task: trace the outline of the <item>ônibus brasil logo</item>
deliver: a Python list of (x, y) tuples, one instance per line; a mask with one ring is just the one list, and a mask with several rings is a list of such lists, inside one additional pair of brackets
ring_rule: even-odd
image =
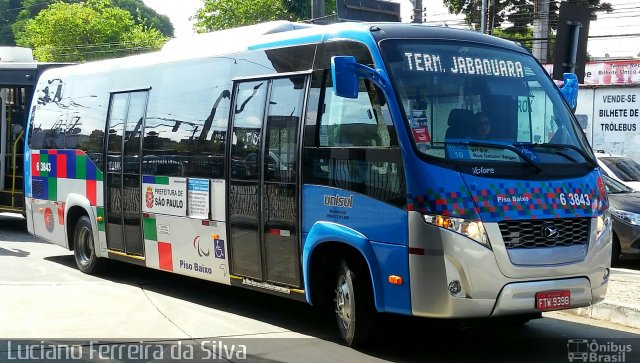
[(197, 251), (200, 257), (208, 257), (210, 254), (210, 249), (209, 249), (205, 252), (202, 248), (201, 250), (200, 243), (201, 238), (200, 236), (196, 236), (193, 241), (194, 247)]

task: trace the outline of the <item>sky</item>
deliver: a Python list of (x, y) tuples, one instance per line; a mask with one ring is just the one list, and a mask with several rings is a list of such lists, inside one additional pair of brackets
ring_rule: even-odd
[[(590, 23), (590, 36), (599, 35), (624, 34), (640, 34), (640, 21), (637, 20), (640, 15), (640, 2), (636, 0), (605, 0), (614, 6), (614, 14), (599, 14), (599, 19)], [(192, 27), (193, 21), (188, 20), (202, 4), (202, 0), (142, 0), (146, 4), (160, 13), (168, 16), (174, 25), (176, 37), (194, 34)], [(590, 38), (588, 46), (588, 51), (592, 56), (601, 57), (608, 53), (610, 57), (623, 58), (640, 57), (640, 36), (635, 37), (613, 38)], [(423, 0), (423, 5), (427, 7), (426, 14), (426, 21), (434, 25), (443, 20), (447, 22), (450, 27), (457, 27), (460, 22), (455, 21), (464, 17), (449, 14), (447, 9), (442, 5), (442, 0)], [(403, 21), (409, 21), (412, 14), (412, 5), (410, 0), (400, 0)]]

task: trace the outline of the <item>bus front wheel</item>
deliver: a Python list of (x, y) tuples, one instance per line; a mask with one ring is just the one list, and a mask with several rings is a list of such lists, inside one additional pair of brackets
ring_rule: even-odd
[(102, 265), (96, 254), (91, 221), (87, 216), (82, 216), (77, 222), (74, 233), (74, 254), (76, 263), (80, 271), (89, 274), (95, 274)]
[(334, 299), (335, 303), (335, 312), (338, 325), (341, 336), (346, 342), (348, 346), (357, 346), (363, 344), (371, 330), (374, 311), (372, 297), (368, 284), (368, 276), (361, 270), (354, 271), (347, 263), (343, 261), (338, 270), (336, 287)]

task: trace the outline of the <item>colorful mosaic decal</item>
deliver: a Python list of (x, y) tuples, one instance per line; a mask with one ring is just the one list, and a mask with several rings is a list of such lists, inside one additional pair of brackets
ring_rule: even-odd
[(457, 216), (472, 219), (478, 214), (478, 210), (475, 205), (473, 196), (469, 192), (465, 186), (461, 186), (457, 191), (447, 191), (444, 187), (440, 187), (436, 190), (429, 188), (424, 195), (415, 195), (409, 192), (407, 209), (410, 211), (417, 211), (424, 213), (437, 214), (447, 216)]
[(83, 151), (77, 150), (32, 150), (30, 170), (31, 174), (31, 195), (33, 198), (46, 200), (58, 200), (59, 195), (58, 191), (59, 179), (77, 180), (81, 180), (85, 181), (85, 194), (94, 207), (97, 203), (97, 182), (103, 181), (103, 173), (99, 170), (95, 164)]
[(452, 216), (468, 219), (476, 219), (480, 217), (485, 221), (498, 221), (512, 219), (535, 218), (590, 217), (599, 215), (602, 210), (608, 207), (608, 202), (605, 194), (600, 186), (601, 181), (599, 173), (595, 172), (584, 178), (559, 181), (497, 181), (489, 179), (464, 176), (469, 188), (462, 186), (456, 191), (449, 191), (444, 187), (430, 188), (423, 194), (409, 193), (407, 210), (414, 210), (424, 213)]

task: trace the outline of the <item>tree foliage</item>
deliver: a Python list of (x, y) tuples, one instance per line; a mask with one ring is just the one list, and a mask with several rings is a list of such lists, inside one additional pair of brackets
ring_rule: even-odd
[(136, 24), (132, 15), (126, 10), (116, 7), (111, 0), (89, 0), (81, 3), (74, 3), (56, 2), (41, 12), (34, 18), (25, 22), (24, 32), (19, 33), (16, 40), (19, 45), (34, 48), (34, 57), (40, 61), (76, 62), (115, 57), (153, 49), (157, 49), (163, 45), (166, 39), (157, 29), (147, 27), (141, 24)]
[(204, 32), (225, 29), (268, 21), (283, 19), (287, 19), (288, 14), (282, 2), (278, 0), (254, 0), (250, 1), (240, 0), (204, 0), (203, 8), (198, 9), (194, 17), (196, 19), (195, 28), (197, 32)]
[[(513, 24), (504, 28), (504, 33), (508, 35), (523, 34), (527, 32), (527, 28), (533, 24), (534, 17), (538, 15), (536, 5), (539, 0), (494, 0), (490, 2), (488, 28), (497, 28), (507, 21)], [(444, 0), (444, 4), (448, 7), (449, 11), (456, 14), (465, 14), (465, 20), (469, 25), (473, 25), (478, 29), (481, 22), (481, 8), (482, 0)], [(568, 0), (576, 4), (588, 7), (592, 12), (592, 21), (597, 18), (596, 12), (611, 12), (613, 9), (610, 3), (604, 2), (600, 0)], [(549, 1), (549, 22), (552, 28), (556, 28), (558, 21), (559, 0), (541, 0), (542, 1)]]
[(115, 6), (129, 11), (132, 15), (136, 24), (140, 24), (157, 29), (165, 36), (170, 37), (174, 37), (174, 29), (173, 25), (167, 16), (158, 13), (154, 10), (144, 4), (142, 0), (111, 0)]
[(21, 0), (0, 0), (0, 45), (6, 45), (10, 46), (15, 45), (15, 40), (13, 35), (12, 26), (16, 20), (21, 6)]
[[(152, 27), (160, 31), (164, 36), (173, 37), (174, 33), (174, 28), (168, 17), (158, 13), (144, 4), (142, 0), (111, 0), (114, 6), (127, 10), (133, 17), (135, 24), (139, 24), (148, 27)], [(9, 21), (16, 39), (20, 33), (24, 32), (27, 21), (34, 18), (42, 11), (48, 8), (55, 1), (31, 0), (0, 0), (0, 12), (2, 1), (9, 1), (18, 5), (12, 8), (19, 8), (12, 13), (13, 17)], [(84, 0), (58, 0), (55, 2), (62, 2), (70, 4), (87, 2)], [(11, 38), (12, 42), (15, 39)]]
[[(304, 20), (311, 19), (312, 15), (311, 6), (311, 0), (282, 0), (287, 12), (293, 16), (295, 20)], [(325, 0), (325, 14), (334, 14), (336, 11), (336, 0)]]
[[(253, 0), (249, 1), (243, 0), (203, 0), (203, 7), (199, 9), (193, 17), (196, 21), (194, 28), (198, 32), (205, 32), (231, 28), (233, 27), (250, 25), (273, 20), (286, 20), (297, 21), (311, 19), (311, 2), (308, 0)], [(325, 13), (330, 14), (335, 13), (335, 1), (325, 0)]]

